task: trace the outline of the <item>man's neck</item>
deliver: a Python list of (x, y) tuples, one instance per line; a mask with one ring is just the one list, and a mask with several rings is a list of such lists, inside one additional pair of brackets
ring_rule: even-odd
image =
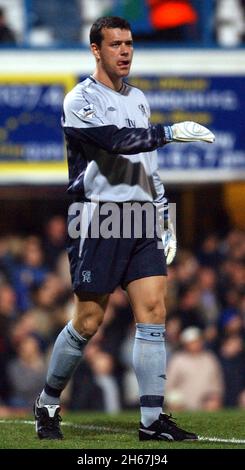
[(123, 83), (122, 79), (120, 78), (115, 79), (110, 77), (106, 74), (101, 71), (96, 70), (93, 75), (94, 78), (101, 83), (106, 86), (110, 88), (115, 91), (119, 92), (121, 90)]

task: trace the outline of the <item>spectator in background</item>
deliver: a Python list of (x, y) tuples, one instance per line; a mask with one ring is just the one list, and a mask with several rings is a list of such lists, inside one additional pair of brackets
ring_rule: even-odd
[(12, 253), (10, 253), (9, 243), (11, 239), (6, 236), (4, 236), (0, 238), (0, 282), (3, 281), (7, 281), (11, 282), (12, 276), (12, 272), (14, 268), (14, 262)]
[(35, 397), (45, 378), (46, 368), (43, 355), (40, 349), (39, 343), (35, 336), (27, 335), (22, 339), (17, 348), (17, 357), (11, 361), (9, 363), (7, 368), (8, 376), (11, 386), (11, 392), (9, 404), (14, 407), (27, 409), (29, 412), (32, 407)]
[(194, 40), (198, 39), (196, 25), (197, 27), (198, 16), (196, 11), (193, 6), (191, 1), (187, 0), (148, 0), (150, 21), (155, 31), (153, 39), (167, 41), (177, 41)]
[(217, 321), (219, 313), (219, 309), (220, 307), (217, 301), (217, 294), (216, 290), (217, 282), (217, 275), (215, 270), (208, 267), (202, 267), (199, 272), (198, 284), (200, 291), (200, 305), (207, 325), (208, 324), (213, 324)]
[(64, 217), (59, 215), (55, 215), (49, 219), (45, 227), (45, 233), (44, 246), (46, 262), (47, 266), (53, 270), (56, 266), (57, 260), (58, 258), (66, 248), (66, 223)]
[(224, 377), (225, 383), (225, 387), (224, 406), (231, 407), (238, 406), (241, 394), (245, 392), (245, 350), (242, 337), (240, 333), (235, 333), (226, 337), (223, 341), (220, 351), (220, 359), (223, 370)]
[(16, 44), (16, 40), (15, 36), (13, 32), (7, 24), (4, 8), (0, 7), (0, 44), (12, 45), (10, 44)]
[(16, 300), (14, 291), (10, 284), (4, 283), (0, 284), (0, 400), (7, 400), (10, 388), (6, 370), (7, 364), (12, 355), (12, 351), (10, 339), (10, 334), (14, 323), (14, 319), (16, 316)]
[(17, 315), (16, 295), (11, 285), (6, 282), (2, 282), (0, 285), (0, 314), (1, 318), (12, 319), (14, 319)]
[(168, 359), (170, 358), (173, 353), (179, 349), (180, 345), (180, 338), (181, 330), (182, 326), (180, 317), (176, 315), (171, 315), (167, 320), (167, 344), (166, 342), (167, 350), (167, 355)]
[(198, 254), (198, 260), (201, 266), (211, 267), (209, 268), (217, 269), (222, 259), (222, 256), (220, 252), (219, 237), (215, 234), (209, 234), (203, 241), (201, 247), (201, 248)]
[(201, 329), (204, 329), (206, 325), (205, 317), (201, 308), (201, 293), (199, 288), (197, 284), (193, 283), (188, 286), (181, 288), (179, 292), (180, 297), (178, 309), (174, 314), (180, 318), (181, 324), (183, 329), (187, 328), (191, 326), (195, 326)]
[(204, 409), (210, 409), (210, 400), (212, 403), (212, 410), (215, 404), (217, 410), (222, 407), (222, 398), (224, 390), (222, 370), (218, 361), (213, 353), (205, 350), (203, 339), (201, 331), (195, 327), (189, 327), (184, 330), (180, 336), (183, 347), (183, 349), (172, 355), (167, 372), (168, 379), (166, 389), (166, 398), (168, 406), (172, 408), (191, 410)]
[(35, 285), (35, 287), (42, 284), (48, 274), (48, 270), (44, 264), (44, 253), (42, 248), (40, 238), (33, 236), (25, 238), (23, 245), (23, 250), (19, 264), (15, 266), (14, 282), (14, 286), (17, 296), (17, 303), (19, 308), (22, 312), (32, 307), (31, 291)]
[(216, 3), (216, 36), (218, 44), (225, 47), (235, 47), (240, 45), (244, 39), (245, 23), (245, 4), (244, 0), (217, 0)]

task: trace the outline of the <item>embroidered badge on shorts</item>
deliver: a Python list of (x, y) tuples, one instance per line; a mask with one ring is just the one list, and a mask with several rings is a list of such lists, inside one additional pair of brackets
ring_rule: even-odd
[(83, 270), (82, 273), (82, 282), (86, 283), (90, 283), (92, 281), (91, 276), (91, 271), (87, 270)]

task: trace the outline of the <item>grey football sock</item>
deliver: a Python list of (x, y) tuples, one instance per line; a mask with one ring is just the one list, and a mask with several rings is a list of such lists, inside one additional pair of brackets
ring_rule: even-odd
[(60, 400), (60, 395), (76, 368), (79, 364), (82, 356), (82, 352), (88, 340), (84, 338), (74, 329), (71, 320), (64, 328), (58, 336), (54, 345), (49, 364), (46, 383), (44, 389), (41, 394), (39, 400), (39, 406), (55, 404), (59, 404)]
[(164, 392), (164, 385), (166, 377), (166, 366), (165, 333), (165, 329), (164, 325), (138, 323), (136, 326), (135, 340), (133, 352), (133, 363), (139, 387), (141, 414), (141, 422), (148, 427), (157, 419), (162, 411)]

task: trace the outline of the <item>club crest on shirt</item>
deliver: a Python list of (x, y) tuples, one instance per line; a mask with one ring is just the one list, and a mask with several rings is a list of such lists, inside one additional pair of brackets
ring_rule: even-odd
[(139, 104), (141, 105), (138, 105), (138, 107), (141, 111), (144, 116), (147, 116), (147, 112), (145, 106), (143, 104)]

